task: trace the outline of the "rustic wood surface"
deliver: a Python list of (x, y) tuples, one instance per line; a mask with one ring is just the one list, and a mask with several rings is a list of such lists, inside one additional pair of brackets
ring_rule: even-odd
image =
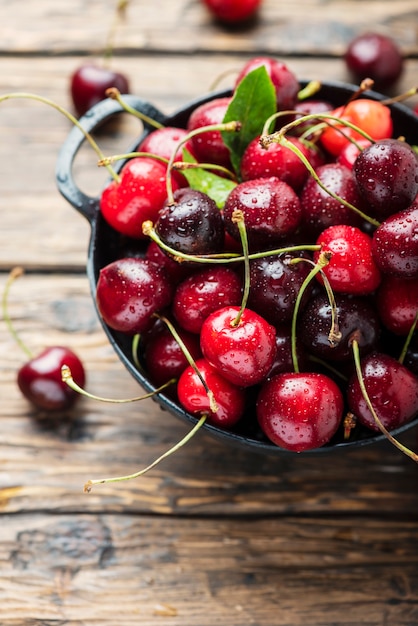
[[(155, 459), (187, 433), (187, 426), (161, 411), (152, 400), (130, 405), (108, 405), (85, 399), (57, 426), (35, 415), (15, 386), (16, 370), (25, 360), (2, 322), (0, 326), (0, 625), (62, 625), (281, 626), (416, 626), (418, 622), (418, 467), (386, 442), (341, 454), (274, 458), (229, 448), (202, 431), (184, 448), (140, 480), (94, 488), (90, 494), (83, 493), (83, 484), (90, 478), (131, 473)], [(266, 0), (257, 23), (245, 29), (226, 29), (213, 22), (199, 0), (132, 1), (116, 34), (114, 66), (130, 76), (132, 90), (168, 114), (214, 86), (229, 86), (243, 59), (264, 52), (283, 57), (300, 78), (347, 79), (341, 56), (350, 37), (372, 26), (395, 37), (404, 50), (408, 62), (397, 92), (418, 84), (418, 9), (416, 0), (302, 0), (298, 2)], [(19, 334), (34, 352), (57, 342), (72, 346), (86, 362), (89, 389), (94, 393), (124, 398), (139, 394), (137, 385), (119, 362), (98, 323), (85, 274), (90, 225), (59, 196), (53, 179), (57, 153), (71, 126), (67, 119), (51, 108), (26, 99), (0, 103), (1, 167), (0, 291), (12, 266), (22, 265), (26, 271), (10, 290), (10, 311)], [(89, 0), (60, 3), (55, 0), (8, 2), (0, 0), (0, 95), (12, 92), (34, 92), (69, 108), (69, 75), (87, 57), (100, 57), (117, 2)], [(97, 196), (107, 177), (84, 147), (78, 156), (74, 172), (82, 189)], [(137, 120), (125, 119), (100, 139), (103, 150), (110, 154), (126, 147), (140, 130)], [(401, 441), (418, 450), (417, 429), (404, 434)]]

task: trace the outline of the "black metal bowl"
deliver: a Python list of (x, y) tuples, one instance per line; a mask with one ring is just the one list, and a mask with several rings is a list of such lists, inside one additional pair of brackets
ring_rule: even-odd
[[(91, 234), (87, 262), (87, 274), (93, 299), (95, 301), (96, 286), (100, 269), (121, 256), (121, 236), (112, 229), (104, 220), (99, 209), (100, 189), (97, 196), (91, 197), (82, 192), (76, 184), (72, 172), (74, 159), (85, 139), (84, 133), (78, 127), (73, 127), (59, 152), (56, 168), (56, 180), (59, 191), (73, 207), (87, 219), (91, 228)], [(259, 431), (254, 417), (250, 415), (242, 420), (234, 431), (225, 431), (206, 423), (203, 428), (227, 444), (236, 444), (250, 451), (276, 455), (295, 454), (284, 450), (266, 440)], [(232, 95), (230, 89), (211, 93), (189, 103), (168, 117), (162, 113), (151, 104), (138, 97), (131, 95), (123, 96), (124, 100), (132, 107), (141, 113), (165, 125), (185, 127), (192, 111), (201, 104), (215, 98)], [(143, 372), (138, 370), (132, 358), (132, 339), (109, 328), (97, 313), (111, 344), (122, 363), (144, 390), (151, 393), (156, 388)], [(396, 103), (390, 105), (394, 124), (394, 136), (404, 136), (410, 144), (418, 144), (418, 119), (411, 110), (404, 105)], [(348, 440), (344, 440), (340, 433), (328, 445), (301, 454), (315, 454), (362, 446), (382, 441), (383, 435), (357, 427), (353, 436)], [(99, 103), (80, 119), (80, 124), (85, 131), (91, 133), (100, 127), (113, 116), (124, 111), (116, 100), (108, 99)], [(357, 90), (356, 86), (339, 82), (324, 82), (317, 96), (329, 101), (335, 106), (344, 105)], [(166, 395), (159, 393), (153, 397), (163, 409), (191, 424), (196, 424), (196, 418), (188, 413)], [(153, 128), (145, 123), (143, 134), (132, 142), (131, 151)], [(396, 435), (418, 424), (417, 418), (392, 433)], [(364, 97), (380, 100), (385, 99), (382, 95), (369, 90)], [(301, 87), (307, 85), (306, 81), (301, 81)]]

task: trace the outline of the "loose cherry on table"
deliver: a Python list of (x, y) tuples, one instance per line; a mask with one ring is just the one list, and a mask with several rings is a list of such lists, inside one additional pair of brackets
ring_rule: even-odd
[(404, 68), (404, 57), (398, 45), (393, 38), (381, 33), (369, 31), (359, 34), (350, 41), (344, 55), (344, 60), (346, 65), (356, 82), (360, 82), (364, 79), (369, 78), (373, 80), (376, 89), (380, 90), (385, 89), (394, 85), (400, 77)]
[(225, 24), (231, 25), (238, 24), (249, 21), (255, 17), (262, 3), (262, 0), (202, 0), (205, 5), (216, 19)]
[(129, 93), (130, 88), (128, 79), (124, 74), (91, 62), (87, 62), (76, 69), (73, 73), (70, 80), (70, 92), (73, 104), (77, 114), (80, 116), (84, 115), (91, 107), (107, 97), (105, 92), (110, 88), (115, 87), (123, 94)]

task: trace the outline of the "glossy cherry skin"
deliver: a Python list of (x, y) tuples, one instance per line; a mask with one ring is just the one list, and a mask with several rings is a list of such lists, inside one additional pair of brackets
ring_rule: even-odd
[(300, 452), (318, 448), (328, 443), (336, 432), (342, 419), (344, 403), (342, 393), (334, 381), (327, 376), (319, 373), (299, 373), (291, 372), (276, 375), (263, 384), (259, 393), (256, 406), (257, 418), (261, 428), (267, 438), (280, 447), (295, 452)]
[[(387, 430), (392, 430), (409, 422), (418, 412), (418, 379), (413, 373), (391, 356), (381, 353), (374, 353), (363, 358), (361, 364), (361, 370), (367, 392), (374, 410), (382, 423)], [(364, 398), (356, 375), (354, 375), (347, 389), (347, 399), (350, 409), (357, 418), (361, 424), (374, 431), (380, 431), (370, 411)]]
[(356, 140), (356, 143), (351, 143), (346, 144), (339, 154), (337, 158), (337, 163), (343, 165), (349, 169), (352, 170), (355, 162), (362, 149), (363, 149), (371, 145), (370, 141), (364, 138), (360, 138)]
[(411, 327), (418, 312), (418, 278), (412, 279), (401, 279), (397, 277), (385, 275), (383, 278), (377, 293), (377, 306), (381, 320), (385, 327), (397, 335), (406, 336), (409, 332)]
[(379, 268), (383, 273), (402, 278), (418, 278), (418, 204), (405, 210), (392, 215), (385, 220), (374, 232), (372, 238), (372, 251), (375, 261)]
[(179, 283), (187, 277), (190, 273), (190, 268), (187, 263), (180, 263), (162, 249), (159, 244), (152, 240), (151, 239), (146, 249), (144, 258), (156, 264), (163, 269), (166, 274), (168, 279), (175, 285)]
[[(155, 222), (167, 198), (166, 176), (167, 168), (165, 164), (151, 157), (137, 157), (128, 161), (122, 169), (119, 181), (113, 180), (103, 191), (100, 200), (100, 209), (105, 220), (118, 232), (132, 238), (143, 239), (142, 225), (144, 221)], [(178, 187), (177, 182), (173, 180), (174, 190)]]
[(124, 258), (112, 262), (100, 270), (96, 288), (96, 302), (98, 310), (104, 322), (111, 328), (131, 335), (144, 332), (151, 327), (153, 320), (152, 315), (166, 308), (170, 304), (173, 293), (173, 287), (162, 268), (149, 260), (141, 258)]
[(36, 408), (46, 411), (61, 411), (69, 409), (80, 396), (77, 392), (73, 390), (62, 380), (61, 371), (62, 366), (66, 365), (70, 368), (74, 381), (82, 388), (85, 384), (85, 370), (78, 356), (70, 349), (60, 346), (53, 346), (45, 349), (38, 355), (26, 363), (19, 369), (17, 377), (17, 384), (22, 393)]
[(384, 88), (391, 87), (400, 77), (403, 71), (404, 65), (404, 59), (401, 51), (395, 41), (391, 38), (380, 33), (374, 32), (367, 32), (359, 35), (351, 40), (344, 55), (346, 65), (356, 82), (360, 82), (366, 78), (370, 78), (375, 82), (374, 87), (379, 90)]
[(202, 324), (200, 340), (203, 355), (227, 380), (241, 387), (246, 387), (257, 384), (266, 377), (272, 366), (276, 355), (275, 328), (264, 320), (260, 315), (249, 309), (245, 309), (238, 324), (234, 324), (239, 311), (239, 306), (228, 306), (211, 313)]
[(226, 229), (233, 238), (239, 241), (240, 237), (238, 227), (233, 219), (234, 211), (238, 210), (242, 211), (249, 244), (251, 249), (265, 249), (269, 246), (283, 241), (284, 238), (295, 232), (301, 221), (302, 215), (299, 198), (294, 190), (286, 183), (275, 177), (248, 180), (237, 185), (230, 193), (225, 203), (223, 212)]
[(71, 77), (70, 90), (73, 103), (76, 111), (79, 116), (83, 115), (93, 106), (107, 97), (106, 94), (107, 89), (114, 87), (118, 89), (120, 93), (124, 94), (129, 93), (129, 84), (128, 80), (124, 74), (112, 70), (89, 62), (82, 65), (74, 71)]
[[(381, 280), (381, 274), (372, 255), (372, 241), (370, 236), (363, 232), (358, 227), (342, 224), (329, 227), (322, 232), (317, 239), (317, 243), (322, 245), (322, 252), (331, 251), (331, 259), (323, 270), (329, 281), (332, 289), (336, 292), (354, 295), (364, 295), (369, 294), (376, 290)], [(315, 251), (313, 260), (317, 261), (320, 253)], [(320, 273), (317, 279), (322, 282)]]
[[(190, 138), (190, 143), (194, 155), (199, 162), (216, 164), (231, 169), (230, 153), (223, 141), (220, 130), (206, 130)], [(221, 124), (224, 118), (231, 99), (230, 97), (223, 97), (213, 99), (196, 107), (191, 114), (187, 123), (187, 131), (190, 132), (207, 126)]]
[(295, 75), (286, 64), (273, 57), (265, 56), (259, 56), (252, 58), (244, 64), (237, 76), (235, 82), (235, 89), (243, 78), (248, 74), (259, 67), (264, 66), (275, 88), (276, 94), (277, 110), (292, 110), (297, 100), (297, 95), (300, 88), (299, 82)]
[(239, 24), (250, 19), (254, 18), (258, 10), (262, 3), (262, 0), (203, 0), (203, 2), (214, 16), (220, 21), (229, 24)]
[(352, 167), (359, 191), (367, 204), (376, 215), (385, 217), (408, 208), (414, 200), (418, 193), (418, 156), (407, 142), (396, 139), (391, 138), (378, 141), (361, 151)]
[(298, 329), (298, 334), (306, 349), (315, 355), (323, 359), (335, 362), (343, 362), (352, 361), (353, 357), (351, 341), (354, 336), (357, 340), (361, 354), (366, 354), (376, 348), (380, 335), (380, 320), (375, 307), (371, 298), (365, 297), (353, 297), (335, 293), (336, 310), (338, 325), (338, 330), (342, 335), (337, 343), (331, 343), (329, 337), (332, 323), (331, 308), (327, 294), (321, 292), (310, 300), (300, 315)]
[(219, 253), (223, 251), (224, 241), (224, 224), (222, 215), (214, 200), (206, 194), (197, 190), (186, 187), (178, 190), (174, 193), (174, 203), (166, 203), (160, 211), (156, 225), (156, 231), (163, 242), (170, 247), (185, 254), (198, 255)]
[[(283, 324), (275, 326), (276, 330), (276, 355), (271, 370), (269, 371), (268, 378), (280, 373), (289, 372), (294, 371), (294, 365), (292, 355), (292, 350), (291, 329), (290, 325)], [(307, 352), (300, 340), (298, 335), (296, 341), (296, 354), (298, 366), (300, 371), (307, 371), (307, 368), (310, 366)]]
[(171, 310), (176, 320), (181, 327), (193, 333), (200, 333), (203, 322), (214, 311), (228, 305), (239, 305), (242, 297), (242, 289), (241, 280), (236, 272), (230, 268), (219, 266), (210, 266), (197, 271), (183, 281), (177, 287), (173, 299)]
[(188, 366), (181, 375), (177, 387), (177, 393), (180, 404), (187, 412), (197, 416), (208, 415), (208, 423), (218, 427), (228, 429), (234, 426), (241, 418), (244, 412), (246, 399), (245, 391), (224, 378), (220, 372), (209, 363), (205, 358), (196, 360), (196, 366), (214, 397), (217, 407), (216, 413), (211, 410), (208, 394), (194, 368)]
[[(367, 133), (372, 139), (377, 140), (393, 137), (393, 123), (389, 107), (380, 102), (365, 98), (360, 98), (349, 102), (346, 106), (338, 107), (331, 112), (332, 115), (341, 119), (346, 120)], [(345, 146), (350, 142), (350, 138), (356, 140), (362, 137), (358, 132), (348, 127), (333, 120), (329, 120), (331, 125), (325, 129), (321, 135), (320, 141), (323, 146), (332, 156), (337, 157)]]

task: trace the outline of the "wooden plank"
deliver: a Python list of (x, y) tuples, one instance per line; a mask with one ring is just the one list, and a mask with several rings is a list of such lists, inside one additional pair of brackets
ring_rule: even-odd
[(0, 543), (0, 596), (2, 623), (18, 625), (39, 624), (139, 624), (204, 626), (255, 624), (273, 624), (280, 626), (340, 626), (351, 624), (398, 626), (412, 626), (418, 619), (418, 564), (416, 524), (349, 517), (338, 519), (301, 518), (242, 520), (211, 520), (119, 515), (97, 515), (75, 514), (47, 518), (43, 515), (3, 516)]
[[(126, 19), (118, 31), (115, 43), (118, 49), (134, 53), (151, 51), (193, 53), (201, 51), (220, 52), (225, 50), (246, 53), (258, 52), (295, 55), (302, 54), (341, 55), (350, 39), (358, 33), (372, 26), (397, 40), (407, 54), (417, 54), (418, 40), (415, 26), (418, 19), (416, 0), (399, 0), (395, 2), (376, 0), (361, 3), (357, 0), (301, 0), (296, 3), (290, 0), (265, 0), (256, 27), (228, 30), (215, 23), (200, 0), (156, 0), (150, 5), (133, 1), (128, 8)], [(35, 3), (27, 1), (6, 5), (4, 0), (3, 18), (0, 24), (0, 53), (38, 54), (42, 51), (58, 54), (99, 51), (103, 50), (113, 18), (116, 2), (93, 0), (87, 2), (57, 3), (51, 0)]]
[[(2, 323), (0, 327), (0, 392), (2, 397), (0, 452), (0, 511), (4, 514), (43, 511), (51, 513), (76, 511), (154, 513), (227, 517), (301, 513), (382, 515), (400, 519), (416, 518), (418, 513), (417, 466), (389, 444), (381, 444), (347, 452), (320, 456), (288, 455), (278, 458), (250, 454), (244, 449), (230, 447), (202, 431), (185, 447), (144, 477), (131, 482), (97, 486), (88, 495), (83, 493), (83, 485), (89, 479), (129, 474), (149, 464), (183, 437), (189, 427), (161, 410), (152, 400), (123, 405), (107, 404), (83, 398), (73, 412), (56, 427), (46, 421), (38, 421), (16, 387), (15, 378), (17, 369), (24, 360)], [(80, 354), (87, 368), (89, 390), (97, 395), (125, 398), (136, 396), (141, 391), (116, 357), (95, 317), (86, 278), (56, 275), (24, 275), (14, 284), (10, 297), (10, 313), (21, 338), (35, 353), (46, 345), (66, 344)], [(415, 428), (401, 438), (408, 446), (418, 449), (417, 432)]]
[[(0, 157), (2, 161), (0, 207), (2, 222), (0, 233), (0, 268), (6, 269), (16, 264), (34, 268), (74, 268), (81, 272), (85, 265), (89, 231), (88, 223), (76, 213), (59, 194), (56, 188), (54, 174), (57, 156), (70, 128), (69, 121), (49, 107), (37, 102), (16, 100), (2, 103), (0, 107)], [(132, 79), (132, 91), (153, 104), (167, 114), (209, 91), (216, 80), (222, 73), (226, 73), (218, 86), (224, 89), (232, 84), (234, 72), (243, 64), (240, 55), (227, 55), (182, 57), (154, 57), (118, 59), (120, 66)], [(27, 59), (8, 58), (0, 77), (0, 93), (28, 91), (50, 99), (69, 109), (68, 84), (70, 73), (82, 61), (81, 57), (32, 59), (29, 72)], [(90, 148), (83, 147), (76, 159), (74, 175), (78, 184), (87, 193), (96, 196), (107, 182), (107, 174), (96, 166), (96, 159)], [(347, 79), (340, 60), (292, 59), (291, 67), (300, 78), (320, 78), (324, 80), (343, 80)], [(106, 155), (125, 151), (141, 130), (140, 123), (125, 115), (119, 125), (108, 134), (103, 134), (97, 139)], [(405, 91), (415, 83), (418, 72), (418, 60), (410, 60), (404, 77), (399, 87), (399, 92)], [(418, 104), (418, 96), (410, 104)]]

